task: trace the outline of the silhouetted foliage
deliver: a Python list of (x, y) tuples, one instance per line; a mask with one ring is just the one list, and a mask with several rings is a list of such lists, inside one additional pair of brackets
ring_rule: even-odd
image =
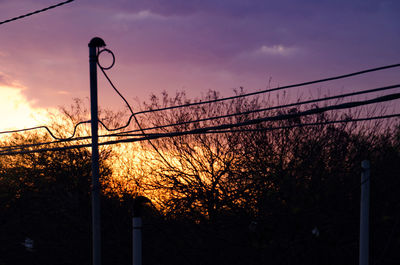
[[(90, 260), (90, 240), (91, 212), (90, 190), (91, 176), (91, 155), (89, 149), (73, 149), (68, 151), (35, 153), (0, 157), (0, 189), (1, 195), (0, 214), (0, 231), (2, 243), (0, 249), (0, 263), (11, 264), (87, 264)], [(52, 141), (50, 137), (40, 132), (30, 132), (26, 133), (16, 133), (3, 141), (3, 145), (23, 145)], [(101, 155), (101, 172), (105, 179), (111, 173), (110, 168), (104, 162), (110, 155), (110, 150), (102, 150)], [(64, 137), (68, 134), (56, 120), (52, 128), (58, 135)], [(68, 116), (64, 112), (63, 122), (71, 120), (71, 124), (77, 122), (73, 119), (80, 119), (76, 115), (81, 112), (80, 110)], [(33, 246), (32, 250), (25, 248), (24, 243), (27, 238), (33, 240)], [(62, 144), (54, 144), (54, 148)]]
[[(373, 167), (382, 168), (384, 173), (374, 173), (380, 180), (385, 179), (379, 187), (387, 192), (387, 180), (399, 185), (395, 179), (399, 172), (398, 127), (384, 122), (354, 123), (333, 125), (301, 126), (313, 122), (326, 122), (337, 119), (352, 118), (358, 112), (348, 113), (324, 114), (244, 127), (245, 131), (184, 136), (152, 141), (158, 150), (145, 143), (143, 147), (152, 150), (151, 155), (145, 158), (143, 190), (156, 190), (164, 197), (159, 206), (167, 215), (179, 219), (186, 217), (201, 226), (210, 228), (209, 233), (222, 234), (222, 238), (228, 239), (226, 243), (219, 242), (220, 247), (214, 246), (221, 253), (221, 247), (230, 249), (235, 239), (229, 239), (231, 233), (235, 234), (242, 229), (243, 233), (239, 240), (244, 251), (241, 255), (250, 255), (255, 250), (262, 252), (252, 262), (256, 264), (266, 262), (273, 264), (333, 264), (356, 263), (358, 258), (359, 218), (361, 160), (370, 159)], [(237, 112), (243, 112), (269, 106), (265, 100), (257, 98), (251, 100), (243, 99), (193, 107), (183, 110), (174, 110), (167, 113), (148, 115), (142, 122), (150, 122), (149, 127), (179, 123)], [(247, 119), (298, 112), (303, 110), (294, 108), (287, 110), (259, 112), (221, 119), (176, 126), (164, 131), (177, 131), (243, 121)], [(181, 104), (188, 101), (182, 93), (172, 98), (165, 94), (161, 100), (153, 96), (151, 103), (147, 105), (149, 109)], [(394, 194), (386, 193), (375, 199), (375, 203), (384, 201), (387, 195), (396, 200)], [(217, 99), (218, 95), (212, 92), (204, 100)], [(396, 219), (393, 212), (385, 220), (391, 219), (394, 228)], [(219, 261), (214, 257), (215, 264), (228, 263), (226, 258)], [(373, 241), (372, 245), (385, 245), (384, 241)], [(382, 163), (382, 157), (390, 155), (386, 163)], [(389, 205), (398, 208), (400, 204), (396, 201)], [(286, 129), (272, 129), (290, 126)], [(375, 168), (372, 172), (381, 171)], [(373, 214), (372, 219), (378, 218)]]
[[(337, 112), (274, 122), (268, 122), (247, 126), (221, 133), (198, 134), (167, 138), (126, 145), (118, 157), (112, 147), (101, 149), (103, 264), (131, 264), (131, 221), (134, 198), (139, 195), (148, 197), (153, 202), (145, 207), (143, 215), (143, 264), (357, 264), (358, 258), (361, 160), (371, 160), (371, 261), (376, 264), (397, 264), (400, 260), (397, 250), (400, 246), (400, 204), (398, 192), (400, 185), (400, 127), (394, 123), (377, 122), (302, 126), (311, 122), (323, 122), (356, 116), (357, 112), (341, 113)], [(75, 149), (67, 151), (0, 157), (0, 264), (90, 264), (91, 251), (90, 149)], [(269, 111), (261, 111), (192, 123), (185, 122), (228, 114), (256, 110), (270, 106), (274, 102), (267, 98), (254, 97), (147, 114), (138, 117), (143, 128), (178, 123), (183, 124), (162, 128), (164, 132), (181, 131), (216, 125), (234, 123), (256, 118), (298, 112), (304, 108)], [(183, 92), (171, 97), (164, 93), (161, 99), (153, 96), (143, 109), (152, 109), (190, 102)], [(41, 134), (16, 134), (4, 141), (3, 145), (35, 143), (50, 140)], [(78, 100), (72, 109), (64, 109), (64, 121), (71, 125), (85, 118), (86, 112)], [(117, 127), (124, 121), (122, 113), (103, 112), (109, 126)], [(34, 240), (33, 252), (28, 250), (22, 244), (27, 237)], [(53, 128), (61, 135), (68, 135), (63, 126), (55, 124)], [(210, 92), (202, 100), (218, 99), (218, 93)], [(118, 170), (130, 174), (123, 178)], [(125, 165), (124, 171), (115, 165)]]

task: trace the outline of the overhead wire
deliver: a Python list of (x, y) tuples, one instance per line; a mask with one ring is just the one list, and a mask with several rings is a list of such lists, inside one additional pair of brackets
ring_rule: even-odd
[[(143, 128), (141, 129), (146, 131), (158, 129), (194, 123), (236, 116), (245, 115), (253, 113), (279, 109), (313, 103), (335, 99), (343, 98), (358, 95), (371, 93), (383, 91), (392, 89), (400, 87), (400, 84), (396, 84), (389, 86), (381, 87), (367, 90), (348, 93), (333, 96), (310, 100), (292, 103), (254, 110), (242, 112), (239, 112), (223, 115), (188, 121), (177, 123)], [(30, 128), (14, 130), (5, 131), (1, 131), (0, 134), (14, 133), (27, 131), (39, 129), (45, 129), (49, 134), (52, 138), (58, 140), (57, 142), (75, 141), (89, 139), (91, 136), (83, 137), (74, 137), (76, 133), (78, 126), (86, 123), (90, 123), (90, 120), (77, 123), (74, 127), (73, 133), (68, 137), (64, 138), (55, 136), (53, 132), (46, 126), (39, 126)], [(101, 135), (98, 137), (104, 137), (121, 136), (128, 133), (138, 132), (141, 130), (131, 130), (127, 131), (108, 135)], [(100, 119), (99, 121), (102, 126), (108, 131), (113, 131), (122, 129), (127, 127), (126, 126), (120, 127), (116, 129), (111, 129), (106, 126)], [(132, 108), (127, 101), (118, 90), (116, 90), (118, 94), (120, 94), (130, 110), (133, 114)], [(114, 85), (111, 81), (111, 83), (114, 89), (116, 89)], [(105, 75), (108, 80), (110, 78), (106, 75)], [(55, 143), (54, 141), (49, 143)], [(0, 147), (1, 149), (6, 147)], [(30, 146), (34, 146), (34, 144)]]
[(252, 129), (247, 129), (227, 130), (209, 131), (206, 133), (230, 133), (251, 132), (258, 132), (269, 131), (287, 129), (297, 128), (298, 127), (317, 126), (333, 124), (344, 123), (357, 122), (364, 121), (368, 121), (380, 119), (386, 119), (400, 117), (400, 113), (396, 114), (384, 115), (381, 116), (371, 117), (360, 118), (348, 119), (336, 120), (319, 122), (307, 123), (301, 123), (283, 126), (273, 127), (258, 128)]
[[(159, 129), (189, 124), (207, 121), (218, 119), (226, 118), (243, 115), (247, 115), (253, 113), (261, 112), (291, 107), (297, 106), (305, 104), (309, 104), (324, 101), (343, 98), (358, 95), (371, 93), (381, 91), (392, 89), (400, 87), (400, 84), (388, 86), (355, 92), (343, 94), (327, 97), (322, 98), (303, 101), (281, 105), (264, 108), (242, 112), (239, 112), (223, 115), (211, 117), (201, 119), (185, 121), (177, 123), (155, 126), (147, 128), (143, 128), (143, 130), (150, 130)], [(140, 130), (131, 130), (128, 131), (117, 133), (117, 135), (123, 135), (128, 133), (136, 132)]]
[(20, 16), (5, 20), (0, 22), (0, 25), (3, 24), (11, 22), (17, 20), (43, 12), (44, 12), (51, 9), (64, 5), (71, 2), (76, 1), (74, 0), (69, 0), (50, 6), (49, 6), (45, 8), (28, 13)]
[(77, 127), (82, 124), (89, 123), (90, 123), (90, 120), (86, 121), (83, 121), (79, 122), (75, 125), (72, 133), (71, 136), (64, 138), (55, 136), (55, 135), (50, 129), (48, 126), (40, 126), (27, 128), (14, 130), (0, 131), (0, 134), (6, 134), (24, 132), (33, 130), (44, 129), (45, 129), (53, 139), (62, 141), (63, 140), (67, 140), (72, 139), (75, 135), (77, 131)]
[(126, 128), (130, 125), (131, 120), (137, 115), (168, 110), (199, 105), (208, 104), (229, 100), (267, 93), (290, 88), (299, 87), (314, 84), (330, 81), (346, 78), (359, 75), (382, 70), (398, 67), (400, 67), (400, 64), (395, 64), (374, 68), (364, 70), (347, 74), (331, 77), (317, 80), (300, 83), (264, 90), (248, 93), (238, 95), (229, 97), (220, 98), (211, 100), (195, 102), (191, 103), (161, 108), (156, 109), (152, 109), (141, 111), (134, 113), (132, 109), (127, 101), (115, 87), (112, 83), (110, 79), (105, 73), (102, 67), (99, 65), (101, 70), (113, 88), (121, 97), (127, 105), (131, 113), (131, 115), (125, 125), (117, 128), (112, 129), (108, 128), (103, 122), (102, 125), (109, 131), (115, 131), (120, 130)]
[[(133, 110), (129, 103), (116, 87), (106, 73), (105, 70), (111, 69), (115, 62), (115, 57), (113, 53), (107, 49), (103, 49), (107, 51), (112, 54), (113, 61), (110, 67), (106, 68), (102, 67), (99, 62), (97, 57), (97, 63), (106, 79), (115, 91), (123, 100), (127, 106), (131, 113), (128, 122), (123, 126), (118, 128), (112, 129), (112, 131), (119, 130), (123, 129), (129, 126), (132, 117), (134, 118), (135, 122), (139, 128), (141, 133), (143, 134), (145, 138), (160, 157), (168, 166), (172, 168), (172, 166), (151, 140), (151, 139), (155, 139), (155, 136), (148, 136), (145, 132), (138, 120), (136, 116), (137, 114), (133, 112)], [(362, 91), (362, 92), (347, 93), (350, 95), (356, 95), (361, 94), (366, 92)], [(357, 106), (357, 103), (346, 103), (352, 105), (341, 104), (344, 106)], [(374, 92), (382, 90), (389, 89), (389, 88), (380, 88), (372, 90)], [(353, 73), (349, 75), (346, 75), (346, 77), (355, 75), (358, 73)], [(391, 100), (389, 96), (381, 98)], [(111, 130), (104, 125), (107, 131), (111, 131)], [(390, 87), (390, 89), (400, 86), (400, 85)], [(331, 97), (331, 99), (338, 98), (337, 97)], [(309, 103), (314, 102), (312, 99)], [(101, 52), (98, 52), (98, 56), (99, 56)], [(391, 97), (395, 97), (394, 93)], [(369, 72), (367, 71), (360, 71), (363, 72)], [(373, 100), (369, 102), (375, 102)], [(386, 69), (385, 67), (381, 69)], [(371, 104), (367, 103), (365, 104)], [(345, 77), (340, 77), (343, 78)]]
[[(228, 117), (232, 116), (248, 114), (250, 113), (269, 110), (281, 108), (298, 105), (317, 102), (324, 100), (328, 100), (350, 96), (381, 91), (398, 87), (400, 85), (393, 85), (389, 86), (367, 90), (349, 93), (328, 97), (306, 101), (277, 106), (275, 106), (268, 108), (257, 110), (247, 111), (249, 112), (236, 113), (214, 117), (184, 122), (147, 128), (141, 128), (141, 130), (148, 130), (168, 127), (209, 120)], [(58, 141), (39, 143), (24, 145), (12, 146), (0, 147), (0, 149), (9, 149), (16, 148), (18, 149), (26, 147), (31, 147), (43, 145), (48, 144), (52, 144), (67, 141), (73, 141), (89, 139), (89, 136), (85, 137), (74, 138), (70, 137), (66, 138), (59, 138), (54, 136), (52, 137), (58, 139)], [(105, 135), (100, 135), (100, 137), (114, 137), (123, 136), (128, 133), (139, 131), (139, 130), (130, 131), (121, 133)], [(89, 120), (84, 122), (78, 123), (75, 127), (73, 135), (75, 134), (76, 129), (79, 124), (84, 123), (90, 122)], [(36, 127), (39, 128), (45, 128), (52, 135), (51, 131), (46, 127)], [(133, 109), (129, 105), (125, 99), (125, 101), (131, 110)], [(17, 132), (22, 130), (15, 130), (12, 132)], [(111, 85), (116, 89), (112, 83), (111, 81)], [(28, 130), (27, 128), (23, 130)]]
[(314, 84), (346, 78), (350, 77), (378, 71), (394, 68), (400, 67), (400, 64), (394, 64), (375, 68), (372, 68), (360, 71), (342, 75), (335, 76), (327, 78), (311, 81), (278, 87), (270, 89), (262, 90), (249, 93), (241, 94), (233, 96), (216, 99), (212, 100), (202, 101), (185, 104), (155, 109), (151, 109), (137, 112), (134, 114), (143, 114), (151, 112), (155, 112), (174, 109), (179, 108), (192, 106), (212, 103), (229, 100), (261, 94), (266, 93), (277, 91), (285, 89), (304, 86)]
[[(285, 126), (271, 127), (258, 128), (250, 129), (226, 130), (206, 131), (208, 132), (204, 132), (208, 134), (223, 133), (228, 133), (251, 132), (255, 132), (270, 131), (284, 129), (289, 129), (299, 127), (323, 125), (354, 122), (367, 121), (381, 119), (386, 119), (400, 117), (400, 113), (398, 114), (394, 114), (378, 116), (369, 117), (361, 118), (350, 118), (339, 120), (328, 121), (308, 123), (302, 123), (289, 125)], [(0, 149), (4, 149), (0, 152), (8, 152), (31, 147), (36, 147), (44, 145), (58, 144), (67, 141), (65, 140), (63, 141), (58, 141), (46, 142), (30, 144), (21, 145), (7, 146), (0, 147)], [(128, 133), (123, 135), (117, 134), (98, 135), (100, 137), (139, 137), (144, 135), (141, 133)], [(156, 137), (161, 137), (166, 133), (146, 133), (147, 136)], [(90, 136), (86, 136), (67, 140), (70, 141), (86, 140), (91, 138)]]
[[(109, 69), (114, 65), (115, 61), (115, 57), (111, 50), (106, 49), (110, 52), (113, 58), (113, 62), (111, 66), (107, 68), (102, 67), (99, 63), (99, 61), (97, 58), (97, 63), (101, 70), (104, 75), (108, 81), (109, 83), (116, 92), (123, 100), (129, 109), (131, 113), (128, 123), (126, 123), (126, 125), (119, 128), (113, 129), (112, 130), (120, 130), (128, 126), (129, 126), (130, 122), (132, 118), (133, 117), (142, 134), (146, 137), (148, 137), (147, 136), (141, 125), (138, 120), (135, 113), (134, 113), (132, 108), (129, 103), (125, 98), (119, 91), (108, 76), (104, 70), (108, 70)], [(158, 149), (150, 139), (147, 139), (148, 142), (157, 153), (168, 166), (172, 168), (172, 166), (164, 156)], [(105, 128), (110, 131), (106, 126)], [(98, 52), (98, 56), (100, 53), (102, 52)], [(103, 126), (105, 126), (104, 124), (103, 124), (102, 122)]]
[[(275, 91), (288, 88), (307, 85), (339, 79), (345, 78), (353, 76), (400, 66), (400, 64), (389, 65), (360, 71), (338, 76), (317, 80), (271, 89), (238, 95), (230, 97), (186, 104), (175, 106), (173, 106), (157, 109), (142, 111), (134, 113), (132, 108), (126, 99), (115, 86), (104, 70), (110, 69), (115, 64), (115, 55), (108, 49), (104, 49), (98, 52), (98, 57), (102, 51), (107, 51), (113, 56), (113, 61), (110, 67), (106, 68), (102, 67), (99, 62), (97, 63), (103, 74), (116, 93), (123, 99), (131, 114), (125, 125), (115, 128), (108, 128), (101, 120), (100, 122), (107, 131), (115, 131), (127, 128), (130, 124), (133, 117), (139, 128), (139, 130), (128, 131), (128, 133), (136, 131), (141, 131), (144, 135), (144, 130), (151, 130), (148, 128), (142, 128), (137, 120), (136, 115), (152, 112), (167, 110), (204, 104), (228, 100)], [(267, 108), (259, 110), (258, 111), (264, 111), (303, 104), (318, 102), (320, 101), (333, 99), (373, 92), (396, 88), (400, 86), (400, 85), (395, 85), (364, 91), (355, 92), (321, 99), (311, 100), (305, 102), (288, 104), (285, 106)], [(248, 114), (255, 111), (250, 111), (245, 113), (238, 113), (215, 117), (212, 117), (195, 121), (191, 121), (161, 126), (157, 126), (151, 129), (157, 129), (191, 123), (204, 121), (222, 118)], [(123, 134), (127, 132), (120, 132)]]
[[(305, 111), (294, 113), (281, 114), (276, 116), (267, 117), (252, 119), (246, 121), (235, 123), (225, 124), (194, 129), (188, 131), (163, 133), (162, 137), (170, 137), (186, 135), (193, 134), (205, 133), (209, 131), (216, 130), (227, 129), (257, 124), (264, 122), (285, 120), (298, 118), (304, 116), (319, 114), (329, 111), (333, 110), (337, 110), (351, 108), (372, 104), (388, 101), (395, 100), (400, 98), (400, 93), (391, 94), (383, 96), (368, 100), (360, 101), (350, 102), (334, 105), (318, 108), (310, 109)], [(117, 141), (121, 142), (130, 142), (132, 139), (123, 139)], [(161, 137), (154, 136), (147, 138), (153, 139)], [(109, 141), (110, 144), (114, 141)], [(145, 138), (140, 140), (147, 140)], [(138, 142), (138, 139), (134, 140)]]
[[(226, 133), (249, 132), (254, 132), (271, 131), (285, 129), (289, 129), (298, 127), (313, 126), (319, 126), (331, 124), (356, 122), (376, 120), (379, 119), (386, 119), (400, 117), (400, 113), (388, 115), (379, 116), (362, 118), (352, 119), (347, 119), (331, 121), (320, 122), (310, 123), (302, 123), (285, 126), (271, 127), (252, 129), (230, 130), (207, 130), (203, 132), (198, 130), (194, 131), (186, 132), (164, 133), (147, 134), (147, 136), (151, 136), (153, 139), (171, 137), (186, 135), (205, 134)], [(6, 151), (0, 152), (0, 156), (26, 154), (47, 152), (52, 151), (62, 151), (74, 149), (86, 148), (91, 147), (91, 144), (82, 144), (80, 145), (75, 145), (59, 147), (38, 149), (34, 150), (12, 151)], [(136, 142), (143, 141), (147, 140), (146, 136), (141, 138), (129, 139), (124, 139), (112, 141), (103, 142), (99, 143), (99, 146), (111, 145), (115, 144), (131, 142)], [(134, 136), (142, 136), (142, 134), (137, 134)]]
[[(214, 100), (202, 101), (162, 108), (145, 110), (134, 113), (128, 102), (116, 88), (111, 81), (104, 71), (105, 68), (100, 65), (99, 66), (106, 78), (113, 88), (121, 97), (124, 101), (129, 109), (131, 114), (126, 125), (116, 128), (109, 128), (103, 121), (99, 120), (99, 122), (106, 130), (110, 131), (114, 131), (121, 130), (129, 126), (132, 118), (136, 115), (173, 109), (186, 107), (223, 101), (265, 93), (271, 92), (284, 89), (303, 86), (313, 84), (335, 80), (368, 73), (387, 69), (399, 67), (400, 64), (395, 64), (374, 68), (368, 69), (343, 75), (342, 75), (311, 81), (289, 85), (266, 90), (259, 91), (228, 97), (216, 99)], [(47, 126), (41, 126), (23, 129), (15, 130), (4, 131), (0, 131), (0, 134), (5, 134), (9, 133), (20, 132), (39, 129), (46, 129), (49, 133), (51, 137), (57, 140), (65, 140), (72, 139), (75, 135), (78, 126), (85, 123), (90, 123), (90, 120), (86, 121), (80, 122), (74, 126), (74, 130), (71, 136), (66, 138), (56, 137)]]
[[(400, 93), (391, 94), (372, 99), (361, 101), (350, 102), (334, 105), (318, 108), (311, 109), (304, 111), (295, 113), (281, 114), (276, 116), (259, 118), (232, 124), (225, 124), (194, 129), (187, 131), (163, 133), (150, 135), (146, 135), (141, 138), (115, 140), (99, 143), (99, 145), (106, 145), (131, 142), (143, 141), (147, 141), (160, 138), (181, 136), (186, 135), (207, 133), (211, 131), (222, 130), (257, 124), (264, 122), (285, 120), (297, 118), (305, 116), (323, 113), (328, 111), (351, 108), (398, 99), (400, 98)], [(51, 151), (57, 151), (77, 148), (90, 147), (89, 143), (84, 145), (79, 145), (62, 147), (48, 148), (36, 150), (30, 150), (15, 152), (0, 152), (0, 155), (7, 155), (31, 153)], [(398, 117), (400, 114), (394, 114), (395, 115), (390, 117)], [(362, 120), (373, 119), (371, 118), (366, 118)]]
[(128, 108), (131, 114), (127, 123), (126, 124), (126, 125), (116, 128), (108, 128), (101, 120), (100, 122), (103, 127), (108, 131), (114, 131), (121, 130), (129, 126), (130, 123), (133, 116), (134, 117), (136, 115), (133, 111), (133, 110), (129, 103), (126, 99), (120, 92), (113, 83), (104, 70), (104, 69), (98, 62), (98, 65), (103, 74), (111, 86), (114, 90), (121, 98), (125, 103), (125, 104)]

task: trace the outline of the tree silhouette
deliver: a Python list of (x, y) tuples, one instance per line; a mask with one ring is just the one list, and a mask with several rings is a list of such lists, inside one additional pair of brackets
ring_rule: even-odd
[[(342, 112), (303, 117), (275, 122), (267, 122), (217, 133), (197, 134), (165, 138), (131, 144), (122, 144), (101, 149), (103, 263), (108, 264), (131, 264), (130, 235), (131, 221), (134, 198), (144, 196), (152, 200), (143, 213), (144, 264), (339, 264), (356, 263), (358, 258), (359, 209), (361, 161), (368, 158), (371, 164), (371, 259), (378, 264), (394, 264), (400, 260), (398, 253), (400, 232), (398, 228), (400, 204), (398, 198), (400, 163), (400, 127), (394, 123), (374, 122), (305, 126), (305, 124), (353, 117), (358, 113)], [(55, 152), (47, 152), (0, 157), (0, 264), (88, 264), (90, 260), (90, 167), (90, 150), (84, 148)], [(146, 114), (137, 118), (143, 127), (175, 125), (161, 128), (163, 132), (183, 131), (210, 126), (241, 122), (255, 118), (300, 112), (302, 107), (270, 111), (255, 111), (273, 104), (270, 98), (253, 97)], [(51, 127), (59, 137), (69, 137), (73, 125), (87, 118), (88, 112), (78, 99), (69, 109), (64, 108)], [(2, 146), (29, 144), (51, 141), (50, 137), (39, 133), (18, 133), (2, 139)], [(165, 93), (161, 98), (153, 97), (143, 108), (152, 109), (191, 102), (183, 92), (171, 97)], [(126, 119), (126, 114), (102, 111), (101, 119), (110, 127), (118, 127)], [(89, 132), (87, 126), (78, 127), (77, 136), (85, 136)], [(248, 113), (217, 119), (206, 118), (241, 112)], [(210, 92), (202, 100), (218, 99), (218, 93)], [(29, 250), (25, 245), (29, 240), (33, 240), (33, 248)], [(54, 146), (74, 144), (69, 142), (52, 144)]]

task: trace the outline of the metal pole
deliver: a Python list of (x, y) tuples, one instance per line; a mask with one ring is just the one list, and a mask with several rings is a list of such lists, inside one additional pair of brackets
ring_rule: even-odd
[(97, 37), (92, 39), (88, 45), (89, 47), (90, 79), (90, 91), (91, 111), (91, 115), (92, 153), (92, 229), (93, 265), (101, 265), (101, 237), (100, 214), (100, 195), (99, 172), (99, 161), (98, 138), (98, 113), (97, 80), (97, 48), (105, 46), (104, 41), (100, 38)]
[(134, 215), (132, 219), (133, 231), (133, 246), (132, 252), (133, 258), (133, 265), (142, 265), (142, 220), (141, 216), (136, 216)]
[(364, 160), (361, 164), (362, 169), (361, 180), (361, 194), (360, 217), (360, 238), (359, 259), (359, 265), (369, 265), (369, 211), (370, 189), (370, 164), (368, 160)]

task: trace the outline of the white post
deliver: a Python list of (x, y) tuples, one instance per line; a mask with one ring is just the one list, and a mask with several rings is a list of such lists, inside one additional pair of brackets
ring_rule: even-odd
[(360, 237), (359, 258), (359, 265), (369, 265), (369, 212), (370, 190), (370, 164), (368, 160), (364, 160), (361, 164), (362, 169), (361, 180), (361, 194), (360, 217)]
[(132, 219), (133, 231), (133, 265), (142, 265), (142, 220), (141, 216), (136, 216), (134, 215)]

